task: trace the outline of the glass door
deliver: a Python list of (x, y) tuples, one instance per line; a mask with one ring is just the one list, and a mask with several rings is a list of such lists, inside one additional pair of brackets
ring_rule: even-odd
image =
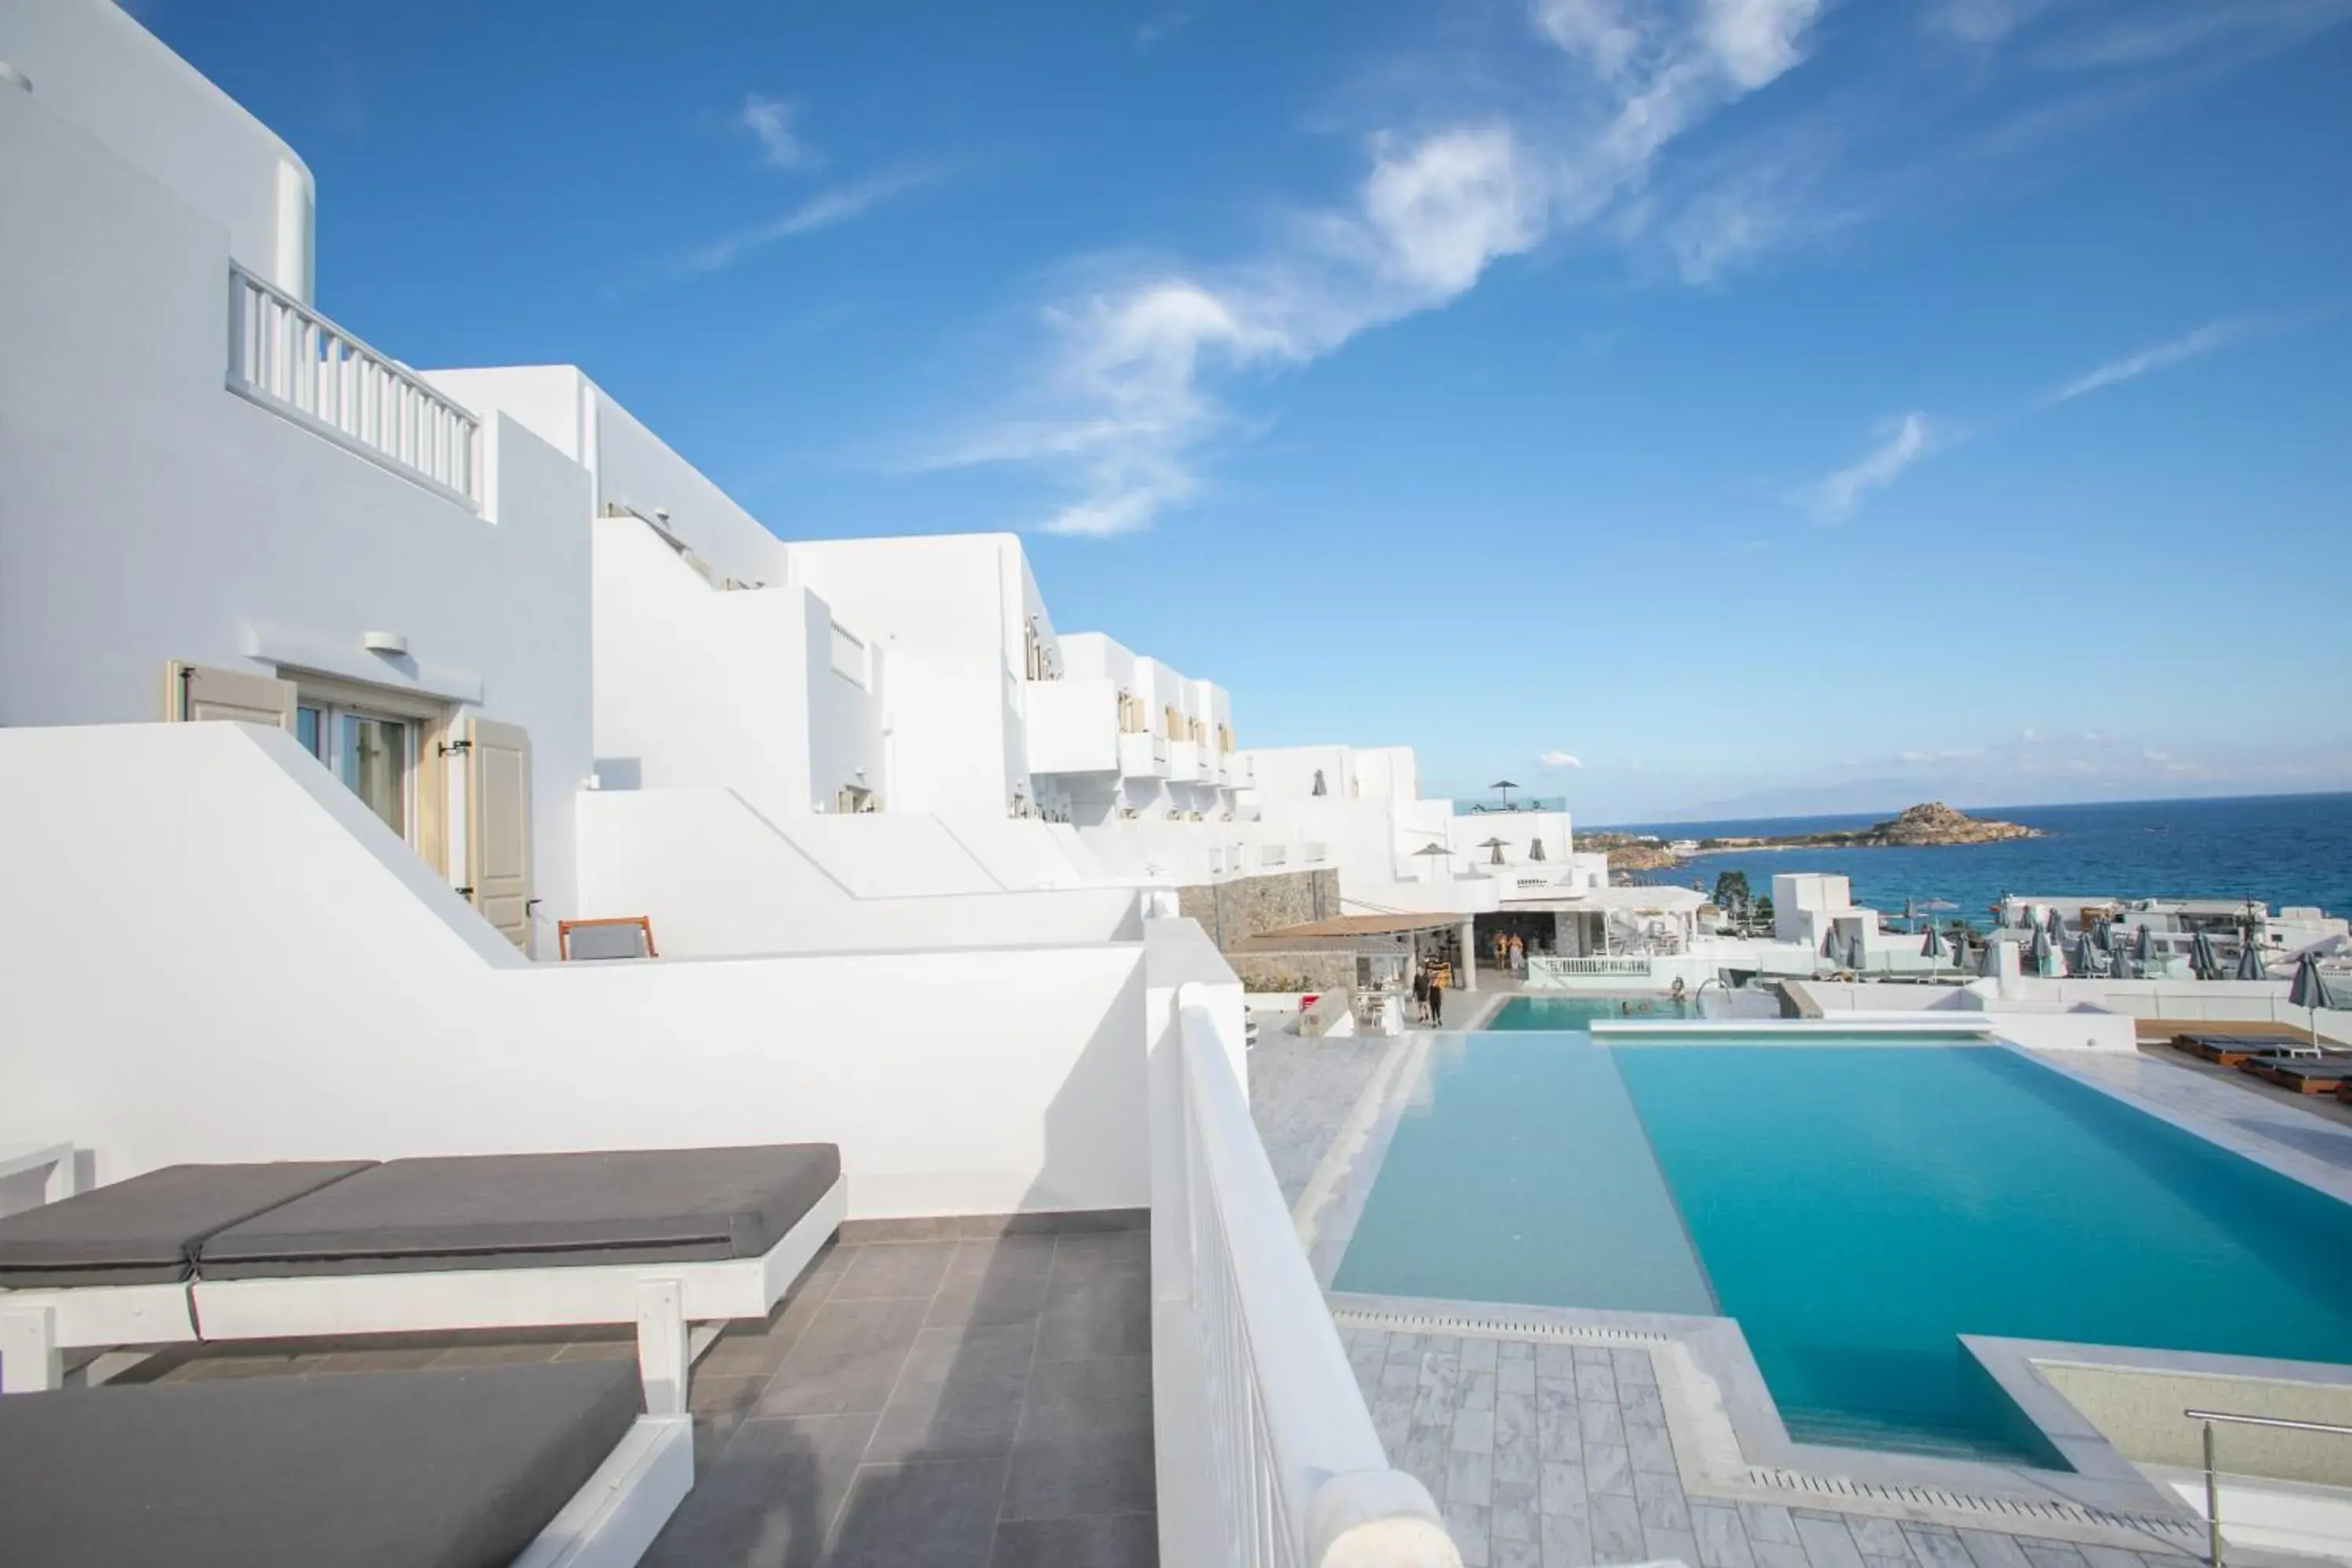
[(410, 836), (418, 728), (414, 721), (306, 698), (297, 705), (295, 731), (298, 742), (351, 788), (373, 812), (404, 840)]

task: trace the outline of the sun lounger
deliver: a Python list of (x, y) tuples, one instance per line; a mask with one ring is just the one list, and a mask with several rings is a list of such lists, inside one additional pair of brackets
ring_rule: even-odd
[(2305, 1044), (2301, 1037), (2283, 1034), (2214, 1034), (2193, 1032), (2175, 1035), (2171, 1042), (2176, 1048), (2223, 1067), (2238, 1067), (2250, 1058), (2276, 1054)]
[(2242, 1065), (2240, 1069), (2302, 1094), (2323, 1094), (2335, 1092), (2347, 1081), (2352, 1081), (2352, 1052), (2333, 1053), (2322, 1058), (2276, 1057), (2256, 1058)]
[[(46, 1279), (34, 1268), (1, 1275), (0, 1385), (10, 1393), (58, 1386), (64, 1350), (163, 1342), (595, 1324), (640, 1321), (650, 1311), (699, 1323), (766, 1316), (838, 1226), (847, 1200), (834, 1145), (767, 1146), (412, 1159), (347, 1168), (267, 1204), (253, 1197), (272, 1167), (183, 1167), (171, 1184), (124, 1183), (0, 1222), (0, 1269), (21, 1241), (26, 1257), (70, 1262), (72, 1278)], [(686, 1349), (681, 1339), (644, 1363), (649, 1409), (667, 1415), (683, 1396)], [(111, 1272), (142, 1279), (120, 1287), (89, 1283)]]
[(418, 1568), (515, 1563), (538, 1568), (635, 1563), (693, 1484), (690, 1417), (645, 1417), (631, 1369), (616, 1363), (581, 1362), (434, 1371), (254, 1378), (31, 1394), (0, 1401), (0, 1554), (15, 1568), (256, 1568), (331, 1563)]

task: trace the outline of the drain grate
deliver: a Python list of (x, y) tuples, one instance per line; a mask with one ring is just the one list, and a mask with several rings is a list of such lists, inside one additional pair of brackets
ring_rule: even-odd
[(1520, 1338), (1574, 1343), (1624, 1345), (1654, 1345), (1672, 1342), (1672, 1335), (1603, 1326), (1570, 1326), (1495, 1318), (1403, 1312), (1342, 1308), (1333, 1310), (1333, 1321), (1342, 1327), (1372, 1328), (1412, 1332), (1443, 1332), (1497, 1338)]
[(2203, 1541), (2203, 1528), (2197, 1523), (2166, 1516), (2119, 1513), (2059, 1500), (2033, 1500), (1959, 1493), (1941, 1488), (1876, 1483), (1759, 1465), (1745, 1471), (1749, 1485), (1809, 1496), (1908, 1506), (2029, 1522), (2058, 1523), (2123, 1530), (2192, 1543)]

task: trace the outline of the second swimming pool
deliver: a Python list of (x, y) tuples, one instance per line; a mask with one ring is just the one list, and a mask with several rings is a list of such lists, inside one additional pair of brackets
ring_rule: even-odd
[(1738, 1319), (1790, 1431), (1798, 1439), (2051, 1464), (2056, 1457), (2021, 1432), (1958, 1342), (1967, 1333), (2352, 1363), (2352, 1208), (1999, 1046), (1877, 1043), (1593, 1045), (1586, 1034), (1475, 1034), (1438, 1050), (1424, 1090), (1396, 1131), (1333, 1288), (1371, 1293), (1727, 1316)]

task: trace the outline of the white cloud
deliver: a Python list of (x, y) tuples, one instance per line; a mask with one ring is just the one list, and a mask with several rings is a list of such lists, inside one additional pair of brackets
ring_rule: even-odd
[(1561, 750), (1550, 750), (1539, 753), (1536, 760), (1543, 767), (1553, 769), (1580, 769), (1584, 764), (1579, 757)]
[(946, 171), (938, 167), (911, 167), (884, 173), (822, 192), (782, 216), (715, 240), (682, 258), (681, 266), (689, 272), (712, 272), (731, 267), (749, 254), (781, 240), (829, 228), (859, 217), (883, 203), (943, 178)]
[(748, 93), (736, 117), (736, 126), (752, 136), (761, 145), (763, 160), (773, 166), (790, 169), (812, 167), (822, 162), (814, 149), (797, 133), (794, 125), (799, 110), (793, 102)]
[(1910, 412), (1881, 424), (1879, 443), (1855, 463), (1833, 471), (1796, 492), (1794, 498), (1822, 521), (1838, 521), (1851, 515), (1868, 494), (1889, 485), (1906, 469), (1933, 449), (1933, 435), (1927, 418), (1919, 412)]
[(2184, 335), (2103, 365), (2059, 388), (2045, 400), (2051, 404), (2062, 403), (2136, 378), (2153, 371), (2204, 354), (2242, 336), (2261, 324), (2258, 317), (2221, 320), (2204, 325)]
[(1927, 10), (1927, 25), (1932, 29), (1967, 44), (1981, 46), (1995, 45), (2019, 28), (2043, 8), (2047, 0), (1942, 0)]
[(2057, 40), (2042, 52), (2043, 63), (2063, 68), (2114, 68), (2157, 64), (2193, 54), (2209, 62), (2224, 57), (2256, 58), (2335, 26), (2352, 14), (2352, 0), (2137, 0), (2107, 17), (2095, 18)]
[(1648, 6), (1639, 20), (1623, 0), (1535, 0), (1529, 25), (1598, 78), (1552, 115), (1464, 117), (1423, 130), (1385, 130), (1366, 139), (1367, 169), (1348, 201), (1301, 216), (1285, 244), (1250, 262), (1220, 269), (1171, 266), (1132, 269), (1042, 312), (1053, 342), (1046, 368), (1021, 416), (931, 457), (929, 463), (1018, 461), (1047, 465), (1080, 493), (1044, 526), (1051, 531), (1100, 535), (1131, 532), (1198, 491), (1205, 446), (1236, 423), (1214, 388), (1234, 372), (1290, 368), (1331, 353), (1365, 330), (1452, 301), (1501, 258), (1527, 253), (1554, 234), (1598, 220), (1641, 188), (1664, 147), (1722, 106), (1761, 88), (1797, 64), (1820, 0), (1705, 0), (1671, 11)]

